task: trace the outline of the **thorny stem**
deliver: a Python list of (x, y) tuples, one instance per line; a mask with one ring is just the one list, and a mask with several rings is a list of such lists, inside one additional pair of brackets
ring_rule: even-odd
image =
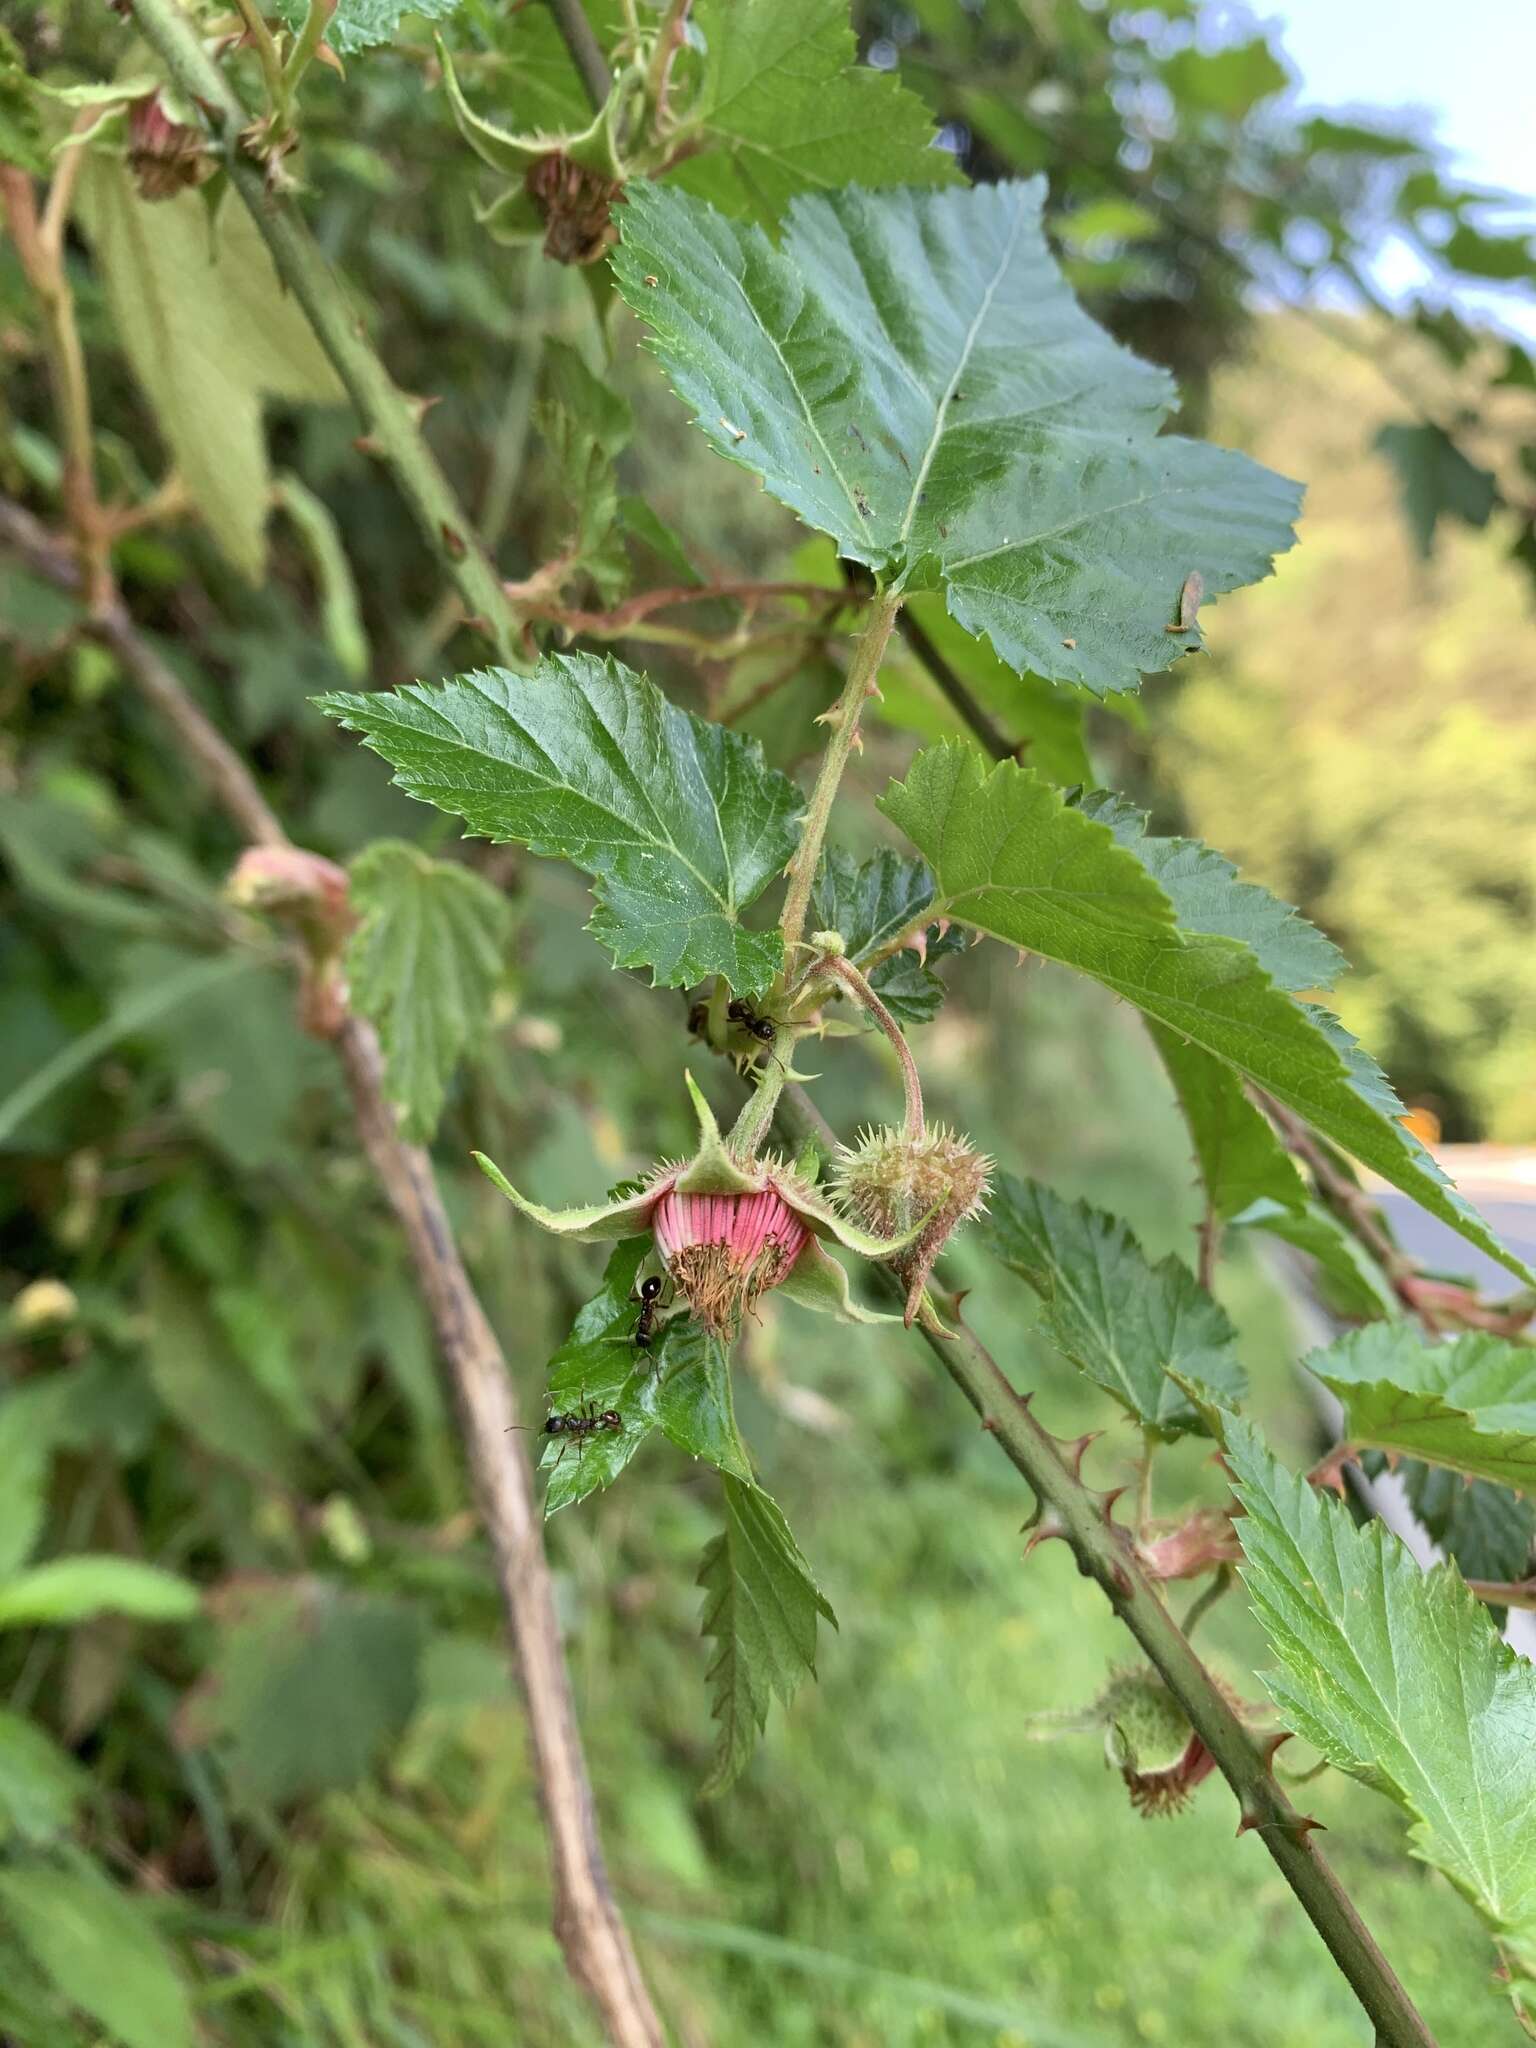
[(879, 668), (903, 600), (900, 592), (876, 594), (863, 629), (856, 643), (846, 683), (835, 707), (824, 715), (832, 730), (804, 817), (800, 842), (788, 867), (789, 885), (781, 921), (787, 957), (802, 940), (822, 848), (835, 796), (858, 733), (859, 721), (866, 698), (875, 691)]
[(492, 564), (475, 535), (474, 528), (421, 434), (418, 409), (396, 386), (370, 342), (341, 281), (335, 276), (291, 200), (269, 192), (261, 168), (244, 152), (240, 140), (247, 113), (204, 48), (196, 29), (176, 0), (130, 0), (138, 26), (182, 92), (206, 111), (231, 180), (267, 245), (279, 275), (299, 304), (366, 426), (371, 446), (391, 470), (428, 546), (465, 602), (468, 621), (483, 631), (506, 663), (521, 670), (517, 621)]
[[(925, 1317), (919, 1323), (924, 1340), (1033, 1490), (1052, 1533), (1065, 1539), (1084, 1575), (1094, 1580), (1178, 1700), (1238, 1798), (1243, 1819), (1258, 1833), (1376, 2028), (1380, 2048), (1436, 2048), (1427, 2028), (1298, 1814), (1276, 1782), (1259, 1748), (1188, 1642), (1137, 1561), (1125, 1533), (1109, 1522), (1101, 1499), (1079, 1480), (986, 1348), (962, 1325), (951, 1302), (947, 1331)], [(802, 1091), (791, 1087), (782, 1098), (778, 1121), (793, 1150), (813, 1134), (825, 1143), (832, 1134)], [(892, 1293), (902, 1292), (894, 1276), (880, 1273)]]
[[(426, 1150), (403, 1142), (386, 1094), (377, 1037), (363, 1018), (344, 1016), (334, 1042), (348, 1078), (360, 1139), (402, 1232), (456, 1400), (466, 1452), (491, 1549), (523, 1696), (553, 1870), (554, 1928), (571, 1974), (596, 2006), (613, 2048), (664, 2048), (664, 2033), (649, 1998), (623, 1917), (611, 1893), (563, 1654), (553, 1587), (527, 1457), (510, 1431), (516, 1420), (511, 1377), (465, 1267)], [(242, 760), (206, 718), (115, 597), (107, 612), (86, 622), (86, 629), (108, 644), (240, 831), (257, 844), (284, 848), (289, 842)], [(58, 586), (80, 593), (82, 579), (67, 555), (24, 510), (0, 500), (0, 537)]]
[(877, 1023), (895, 1050), (902, 1072), (905, 1095), (905, 1136), (914, 1141), (922, 1139), (926, 1126), (920, 1078), (911, 1049), (896, 1019), (857, 967), (841, 955), (827, 955), (816, 962), (806, 977), (807, 985), (823, 974), (832, 976), (844, 983)]

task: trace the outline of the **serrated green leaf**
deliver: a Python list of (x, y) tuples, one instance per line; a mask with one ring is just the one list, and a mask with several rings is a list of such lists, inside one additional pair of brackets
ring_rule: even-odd
[[(885, 848), (861, 862), (840, 848), (827, 848), (817, 879), (811, 909), (811, 928), (838, 932), (844, 940), (847, 957), (860, 967), (911, 924), (936, 892), (927, 864)], [(922, 960), (909, 948), (880, 962), (869, 972), (871, 985), (902, 1023), (929, 1022), (943, 1003), (946, 988), (928, 963), (965, 949), (970, 937), (957, 926), (942, 934), (929, 926), (927, 952)]]
[(223, 206), (213, 216), (195, 191), (151, 203), (140, 198), (124, 162), (92, 154), (81, 176), (78, 212), (104, 280), (114, 327), (194, 505), (230, 562), (252, 583), (263, 579), (271, 482), (262, 419), (262, 397), (340, 404), (346, 395), (296, 303), (281, 283), (255, 226), (243, 206)]
[(1226, 1314), (1178, 1259), (1170, 1256), (1153, 1266), (1124, 1221), (1081, 1202), (1070, 1204), (1046, 1186), (1001, 1173), (980, 1231), (988, 1250), (1041, 1296), (1043, 1334), (1076, 1366), (1112, 1394), (1143, 1427), (1169, 1434), (1202, 1429), (1195, 1406), (1167, 1374), (1172, 1368), (1232, 1402), (1243, 1399), (1247, 1380), (1236, 1354), (1236, 1334)]
[(1345, 1410), (1344, 1436), (1351, 1443), (1404, 1454), (1531, 1494), (1536, 1493), (1536, 1351), (1486, 1332), (1469, 1332), (1450, 1342), (1427, 1342), (1416, 1322), (1374, 1322), (1307, 1356), (1303, 1363), (1337, 1396)]
[(1172, 903), (1180, 931), (1232, 938), (1248, 946), (1276, 986), (1292, 992), (1330, 988), (1348, 964), (1338, 947), (1298, 912), (1259, 885), (1240, 879), (1234, 863), (1197, 840), (1149, 834), (1147, 814), (1112, 792), (1094, 792), (1080, 800), (1083, 813), (1108, 827), (1120, 847), (1134, 855)]
[(1421, 559), (1430, 558), (1436, 531), (1442, 517), (1453, 517), (1478, 529), (1485, 527), (1498, 501), (1497, 482), (1491, 472), (1475, 466), (1441, 428), (1432, 424), (1391, 423), (1380, 429), (1373, 445), (1388, 458), (1398, 477), (1405, 517)]
[(200, 1611), (198, 1590), (188, 1581), (160, 1568), (137, 1560), (107, 1555), (80, 1555), (49, 1560), (0, 1582), (0, 1628), (68, 1625), (110, 1612), (153, 1623), (189, 1620)]
[(568, 561), (570, 572), (585, 571), (606, 603), (613, 603), (628, 581), (628, 564), (618, 527), (620, 500), (615, 462), (633, 435), (633, 417), (627, 401), (591, 372), (576, 349), (554, 340), (546, 342), (535, 420), (553, 459), (574, 524), (561, 541), (562, 558)]
[(940, 185), (959, 182), (959, 169), (950, 153), (934, 146), (932, 119), (924, 103), (891, 75), (860, 64), (845, 0), (774, 0), (744, 7), (729, 0), (695, 0), (689, 20), (706, 47), (697, 94), (688, 109), (687, 126), (702, 125), (704, 147), (683, 157), (668, 179), (731, 213), (774, 226), (794, 194), (843, 186)]
[(786, 1704), (807, 1672), (815, 1676), (817, 1616), (836, 1624), (833, 1611), (820, 1592), (779, 1508), (763, 1490), (727, 1476), (723, 1483), (726, 1528), (705, 1549), (698, 1582), (707, 1594), (702, 1629), (718, 1646), (708, 1674), (719, 1733), (714, 1763), (702, 1791), (717, 1795), (734, 1782), (750, 1758), (775, 1693)]
[[(325, 41), (343, 57), (394, 41), (402, 21), (413, 16), (425, 21), (444, 21), (456, 12), (463, 0), (340, 0), (325, 33)], [(278, 0), (278, 10), (291, 29), (301, 29), (307, 13), (307, 0)]]
[(635, 1346), (634, 1335), (641, 1309), (634, 1287), (641, 1264), (653, 1248), (649, 1236), (619, 1241), (607, 1262), (602, 1287), (578, 1312), (570, 1337), (550, 1361), (547, 1395), (550, 1415), (613, 1410), (623, 1418), (620, 1430), (598, 1429), (582, 1438), (546, 1437), (540, 1463), (549, 1474), (544, 1501), (545, 1518), (609, 1485), (628, 1464), (657, 1424), (658, 1359), (667, 1339), (664, 1331), (650, 1350)]
[(65, 1865), (36, 1855), (0, 1868), (0, 1913), (31, 1957), (71, 2006), (89, 2016), (119, 2048), (193, 2048), (193, 2016), (184, 1986), (141, 1904), (124, 1896), (85, 1856), (74, 1856)]
[(373, 1767), (405, 1726), (418, 1697), (418, 1662), (427, 1631), (422, 1617), (410, 1607), (384, 1598), (347, 1594), (317, 1579), (252, 1594), (236, 1605), (224, 1624), (204, 1685), (191, 1703), (187, 1727), (191, 1740), (219, 1751), (236, 1797), (247, 1806), (271, 1807), (355, 1783)]
[(655, 1412), (658, 1423), (671, 1442), (688, 1455), (706, 1461), (728, 1475), (750, 1484), (753, 1478), (751, 1461), (737, 1429), (726, 1348), (717, 1336), (689, 1317), (670, 1323), (657, 1346)]
[(38, 1845), (64, 1835), (90, 1786), (89, 1775), (41, 1726), (11, 1711), (0, 1709), (0, 1845), (16, 1838)]
[(905, 783), (891, 784), (878, 806), (908, 835), (936, 873), (935, 911), (1091, 975), (1172, 1031), (1258, 1085), (1529, 1283), (1536, 1280), (1453, 1189), (1422, 1145), (1397, 1121), (1402, 1107), (1381, 1072), (1329, 1012), (1299, 1002), (1271, 981), (1248, 946), (1228, 937), (1178, 931), (1172, 902), (1135, 857), (1117, 845), (1107, 828), (1064, 801), (1058, 791), (1010, 762), (986, 772), (972, 749), (950, 742), (918, 755)]
[(346, 969), (352, 1003), (377, 1027), (384, 1056), (387, 1093), (399, 1112), (406, 1137), (427, 1143), (436, 1128), (452, 1073), (462, 1055), (483, 1036), (491, 1000), (503, 973), (512, 920), (509, 902), (482, 877), (462, 865), (433, 860), (406, 841), (380, 841), (365, 849), (350, 865), (350, 894), (361, 919), (347, 946)]
[(757, 743), (670, 705), (653, 683), (620, 663), (582, 654), (546, 656), (532, 677), (492, 670), (371, 695), (337, 694), (317, 700), (395, 767), (395, 782), (413, 796), (464, 818), (472, 832), (571, 860), (594, 878), (595, 913), (587, 928), (613, 951), (620, 966), (651, 966), (656, 985), (687, 986), (719, 973), (741, 994), (761, 993), (783, 962), (779, 934), (744, 930), (739, 916), (783, 869), (794, 847), (801, 797), (786, 777), (768, 768)]
[(1445, 1873), (1482, 1914), (1519, 1975), (1536, 1974), (1536, 1843), (1528, 1823), (1536, 1798), (1536, 1671), (1503, 1642), (1488, 1615), (1449, 1566), (1422, 1572), (1402, 1543), (1376, 1522), (1357, 1528), (1344, 1507), (1276, 1464), (1251, 1426), (1234, 1417), (1227, 1427), (1227, 1458), (1246, 1512), (1236, 1524), (1246, 1557), (1241, 1574), (1282, 1669), (1265, 1680), (1288, 1724), (1334, 1763), (1388, 1794), (1411, 1816), (1413, 1852)]
[(1155, 433), (1174, 396), (1167, 374), (1135, 360), (1077, 308), (1047, 249), (1039, 220), (1044, 181), (933, 193), (848, 191), (794, 202), (780, 245), (672, 189), (631, 185), (613, 265), (622, 294), (652, 329), (651, 346), (717, 451), (756, 474), (805, 520), (890, 581), (943, 579), (953, 615), (1015, 667), (1106, 694), (1136, 689), (1141, 671), (1166, 667), (1199, 633), (1172, 634), (1186, 578), (1197, 571), (1209, 596), (1267, 575), (1274, 555), (1291, 544), (1297, 489), (1238, 454)]

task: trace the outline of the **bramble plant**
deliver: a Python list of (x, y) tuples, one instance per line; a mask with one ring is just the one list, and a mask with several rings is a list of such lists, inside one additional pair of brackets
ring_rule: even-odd
[[(660, 2042), (662, 2028), (605, 1885), (522, 1437), (541, 1441), (543, 1515), (586, 1502), (661, 1442), (715, 1469), (720, 1513), (698, 1571), (723, 1794), (750, 1760), (774, 1700), (832, 1656), (833, 1611), (737, 1421), (731, 1371), (744, 1326), (789, 1300), (860, 1326), (906, 1324), (1034, 1492), (1028, 1551), (1062, 1539), (1137, 1642), (1092, 1706), (1060, 1723), (1097, 1731), (1141, 1815), (1177, 1814), (1219, 1774), (1306, 1910), (1385, 2045), (1431, 2037), (1286, 1792), (1286, 1738), (1403, 1811), (1414, 1852), (1470, 1900), (1485, 1922), (1515, 2015), (1536, 2031), (1536, 1679), (1487, 1610), (1524, 1603), (1530, 1532), (1423, 1571), (1393, 1534), (1358, 1523), (1329, 1487), (1373, 1451), (1493, 1496), (1536, 1494), (1535, 1276), (1450, 1186), (1324, 995), (1344, 963), (1297, 911), (1101, 785), (1083, 725), (1124, 715), (1144, 679), (1202, 652), (1210, 607), (1268, 574), (1293, 543), (1302, 489), (1241, 454), (1169, 431), (1173, 379), (1119, 342), (1076, 299), (1047, 238), (1043, 177), (967, 182), (917, 97), (854, 62), (852, 34), (833, 0), (531, 9), (510, 45), (476, 13), (461, 39), (412, 61), (440, 85), (467, 150), (497, 175), (476, 216), (495, 242), (580, 271), (589, 290), (545, 349), (534, 414), (553, 510), (541, 559), (505, 579), (304, 221), (309, 95), (401, 30), (393, 0), (314, 0), (227, 16), (129, 0), (109, 83), (62, 82), (0, 47), (0, 175), (62, 442), (56, 509), (62, 538), (11, 504), (0, 531), (42, 579), (78, 598), (85, 644), (106, 647), (249, 844), (217, 917), (261, 917), (299, 964), (305, 1030), (343, 1058), (361, 1142), (404, 1233), (459, 1407), (526, 1694), (571, 1969), (617, 2042)], [(354, 847), (346, 868), (291, 846), (247, 767), (136, 626), (122, 594), (124, 540), (165, 519), (193, 518), (224, 575), (264, 575), (276, 505), (313, 566), (331, 665), (318, 705), (470, 837), (577, 869), (590, 885), (588, 940), (651, 982), (648, 1030), (696, 1124), (696, 1145), (583, 1204), (546, 1207), (529, 1161), (474, 1154), (511, 1207), (507, 1237), (536, 1230), (612, 1248), (548, 1367), (546, 1420), (517, 1423), (495, 1338), (468, 1280), (425, 1150), (466, 1060), (476, 1059), (502, 992), (512, 913), (493, 871), (397, 837)], [(1197, 1267), (1152, 1261), (1125, 1222), (1018, 1175), (989, 1128), (954, 1129), (925, 1107), (923, 1034), (946, 1001), (945, 966), (989, 939), (1021, 961), (1059, 962), (1143, 1017), (1188, 1125), (1205, 1207)], [(298, 478), (269, 475), (263, 399), (353, 405), (453, 595), (438, 644), (457, 631), (480, 652), (435, 679), (359, 688), (372, 675), (365, 610), (330, 512)], [(1311, 1474), (1290, 1471), (1246, 1414), (1236, 1332), (1213, 1292), (1227, 1244), (1267, 1232), (1307, 1253), (1355, 1327), (1308, 1363), (1345, 1413), (1337, 1449)], [(760, 486), (807, 530), (792, 580), (718, 574), (701, 538), (624, 493), (618, 467), (636, 429), (615, 363), (634, 330), (744, 505)], [(179, 1985), (154, 1949), (146, 2011), (126, 1991), (81, 1988), (56, 1929), (119, 1909), (61, 1820), (0, 1845), (0, 1915), (43, 1975), (117, 2040), (193, 2038)], [(1090, 1436), (1053, 1437), (968, 1327), (945, 1251), (961, 1232), (1018, 1282), (1048, 1342), (1101, 1392), (1135, 1480), (1106, 1490), (1083, 1475)], [(187, 1581), (155, 1567), (0, 1545), (0, 1630), (106, 1612), (185, 1622), (196, 1607)], [(97, 441), (65, 228), (72, 220), (173, 462), (163, 484), (126, 499)], [(875, 799), (878, 823), (848, 793), (896, 651), (945, 691), (944, 736), (922, 745)], [(1499, 1303), (1419, 1270), (1390, 1240), (1356, 1162), (1500, 1263), (1522, 1292)], [(732, 716), (706, 716), (669, 695), (738, 661), (796, 722), (782, 767)], [(830, 1130), (815, 1102), (819, 1070), (867, 1038), (885, 1062), (892, 1107), (884, 1124)], [(1275, 1668), (1240, 1688), (1191, 1647), (1197, 1622), (1240, 1578)], [(1159, 1497), (1163, 1452), (1205, 1437), (1231, 1477), (1222, 1507)], [(39, 1798), (67, 1817), (66, 1763), (37, 1728)], [(602, 649), (651, 639), (669, 686)], [(237, 1460), (266, 1420), (235, 1423), (220, 1449)], [(820, 755), (804, 787), (790, 772), (813, 725)], [(417, 13), (457, 36), (454, 0)]]

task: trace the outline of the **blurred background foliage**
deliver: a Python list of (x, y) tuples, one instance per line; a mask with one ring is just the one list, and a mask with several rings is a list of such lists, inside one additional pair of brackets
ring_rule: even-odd
[[(549, 1934), (544, 1849), (483, 1554), (420, 1309), (352, 1138), (331, 1058), (297, 1028), (288, 962), (220, 893), (237, 846), (68, 602), (0, 556), (0, 1720), (0, 2035), (27, 2048), (567, 2043), (595, 2038)], [(1045, 171), (1072, 278), (1100, 318), (1180, 375), (1189, 422), (1310, 483), (1302, 546), (1279, 578), (1219, 608), (1210, 660), (1149, 690), (1147, 716), (1090, 721), (1090, 757), (1303, 906), (1351, 955), (1343, 1014), (1453, 1136), (1532, 1139), (1536, 743), (1520, 695), (1530, 637), (1535, 369), (1520, 345), (1469, 331), (1443, 301), (1379, 308), (1370, 254), (1389, 224), (1471, 279), (1529, 276), (1530, 261), (1417, 137), (1380, 122), (1291, 114), (1277, 40), (1172, 1), (1130, 14), (1050, 0), (865, 9), (862, 49), (922, 95), (973, 176)], [(1018, 1487), (912, 1347), (887, 1337), (850, 1347), (786, 1307), (743, 1342), (741, 1421), (843, 1622), (807, 1688), (728, 1800), (697, 1799), (709, 1747), (693, 1563), (716, 1522), (712, 1479), (663, 1450), (551, 1531), (583, 1726), (617, 1880), (678, 2039), (857, 2048), (988, 2041), (1005, 2048), (1356, 2042), (1360, 2023), (1289, 1893), (1251, 1845), (1237, 1851), (1219, 1785), (1173, 1825), (1136, 1821), (1093, 1743), (1040, 1747), (1028, 1717), (1091, 1697), (1125, 1646), (1099, 1600), (1053, 1549), (1020, 1567)], [(134, 613), (255, 768), (297, 839), (342, 859), (381, 835), (459, 851), (307, 702), (318, 690), (443, 673), (482, 657), (343, 408), (301, 404), (299, 369), (266, 409), (272, 516), (234, 538), (187, 519), (125, 535), (115, 560)], [(587, 279), (489, 241), (473, 219), (483, 173), (452, 130), (425, 29), (408, 21), (397, 47), (359, 53), (306, 97), (301, 172), (317, 234), (366, 292), (376, 337), (400, 384), (436, 399), (426, 430), (510, 575), (526, 577), (569, 539), (568, 471), (534, 408), (546, 340), (593, 348)], [(606, 968), (571, 874), (478, 844), (461, 851), (514, 907), (508, 966), (435, 1147), (474, 1270), (535, 1415), (545, 1362), (597, 1274), (592, 1255), (521, 1231), (464, 1162), (479, 1144), (555, 1204), (685, 1143), (683, 1004)], [(1125, 1213), (1153, 1253), (1190, 1248), (1196, 1211), (1185, 1139), (1134, 1021), (1084, 985), (982, 948), (949, 966), (953, 998), (920, 1047), (936, 1101), (1020, 1170)], [(647, 575), (827, 573), (782, 514), (704, 452), (619, 321), (613, 379), (636, 412), (618, 482)], [(1313, 1788), (1345, 1878), (1446, 2048), (1479, 2048), (1504, 2026), (1469, 1916), (1409, 1858), (1391, 1811), (1339, 1781)], [(756, 730), (781, 766), (802, 758), (832, 677), (826, 660), (624, 644), (673, 693)], [(70, 242), (106, 472), (141, 494), (163, 470), (163, 441), (125, 360), (97, 230)], [(0, 484), (48, 513), (60, 476), (33, 309), (10, 248), (0, 249)], [(573, 104), (545, 13), (468, 0), (448, 26), (467, 91), (535, 122)], [(1104, 1420), (1084, 1386), (1029, 1332), (1033, 1299), (959, 1250), (975, 1316), (1063, 1430)], [(1272, 1430), (1306, 1451), (1284, 1304), (1241, 1255), (1223, 1281)], [(91, 80), (136, 62), (128, 29), (94, 4), (17, 5), (13, 30), (33, 71)], [(1074, 719), (963, 650), (972, 689), (1063, 781), (1087, 767)], [(952, 714), (909, 665), (851, 782), (870, 792)], [(841, 1131), (891, 1109), (896, 1079), (867, 1044), (833, 1044), (820, 1097)], [(213, 478), (250, 459), (250, 421), (204, 397), (187, 425)], [(76, 1579), (8, 1626), (6, 1586), (67, 1557)], [(1235, 1676), (1258, 1654), (1236, 1601), (1211, 1626)], [(198, 1582), (195, 1616), (154, 1573), (113, 1581), (125, 1561)], [(1171, 1459), (1170, 1487), (1215, 1488), (1190, 1446)], [(1119, 1432), (1092, 1454), (1107, 1482), (1135, 1450)], [(718, 642), (738, 623), (725, 604), (689, 616)], [(1356, 310), (1309, 310), (1343, 280)]]

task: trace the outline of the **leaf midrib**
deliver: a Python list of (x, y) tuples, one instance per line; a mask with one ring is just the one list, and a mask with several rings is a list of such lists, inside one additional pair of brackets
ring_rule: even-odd
[(998, 288), (1012, 263), (1026, 210), (1015, 193), (1011, 226), (1002, 256), (983, 293), (965, 338), (960, 354), (937, 406), (932, 433), (914, 476), (906, 513), (898, 533), (899, 540), (904, 544), (908, 540), (920, 497), (936, 455), (956, 389), (974, 350), (981, 327), (990, 312)]

